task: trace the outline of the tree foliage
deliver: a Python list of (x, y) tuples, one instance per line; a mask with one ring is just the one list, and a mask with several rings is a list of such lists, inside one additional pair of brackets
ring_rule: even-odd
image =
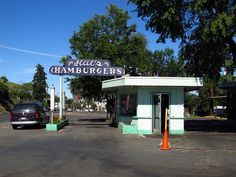
[(4, 83), (7, 83), (8, 81), (8, 80), (6, 76), (2, 76), (1, 78), (0, 76), (0, 80)]
[[(10, 111), (11, 110), (11, 106), (13, 103), (9, 96), (9, 90), (4, 79), (1, 79), (0, 82), (0, 106), (2, 106), (6, 111)], [(1, 77), (2, 78), (5, 76)]]
[(9, 91), (7, 84), (6, 86), (6, 82), (8, 82), (7, 78), (5, 76), (1, 76), (3, 77), (0, 77), (0, 99), (4, 99), (8, 97), (8, 89)]
[(155, 51), (152, 53), (152, 65), (153, 69), (152, 69), (157, 75), (161, 76), (178, 77), (183, 76), (185, 75), (184, 64), (184, 63), (179, 56), (177, 59), (174, 55), (174, 53), (173, 49), (167, 48), (165, 50), (161, 50)]
[(74, 34), (70, 40), (72, 52), (73, 55), (79, 58), (102, 58), (110, 60), (114, 64), (121, 66), (125, 60), (122, 52), (126, 52), (128, 45), (123, 45), (128, 43), (130, 35), (135, 32), (136, 26), (127, 24), (128, 19), (130, 18), (127, 12), (123, 12), (123, 10), (119, 9), (114, 5), (107, 8), (108, 12), (106, 15), (96, 15), (81, 26), (79, 31), (74, 33)]
[(138, 16), (146, 21), (146, 28), (157, 34), (158, 34), (157, 42), (165, 42), (166, 39), (170, 38), (174, 41), (178, 39), (181, 41), (181, 54), (185, 60), (187, 65), (187, 69), (190, 74), (194, 74), (197, 76), (207, 75), (213, 80), (219, 79), (219, 73), (222, 66), (224, 66), (225, 60), (232, 60), (234, 64), (234, 70), (236, 63), (236, 44), (234, 38), (236, 31), (236, 4), (234, 0), (194, 0), (196, 1), (180, 0), (176, 1), (170, 0), (128, 0), (137, 5)]
[[(136, 29), (136, 25), (132, 24), (128, 26), (128, 21), (130, 17), (128, 13), (118, 8), (114, 5), (110, 5), (107, 9), (107, 14), (103, 15), (96, 15), (85, 23), (80, 27), (79, 31), (75, 32), (70, 39), (72, 54), (74, 56), (77, 58), (88, 59), (106, 59), (110, 60), (113, 65), (123, 67), (128, 66), (138, 67), (140, 72), (147, 71), (151, 69), (150, 61), (151, 57), (150, 52), (146, 49), (147, 42), (145, 37), (141, 34), (135, 33)], [(80, 77), (72, 79), (70, 84), (71, 90), (73, 94), (79, 94), (83, 97), (100, 97), (102, 92), (101, 89), (101, 81), (105, 79), (112, 78), (110, 77), (104, 77), (80, 76)]]
[(197, 111), (199, 107), (199, 105), (201, 101), (199, 96), (195, 94), (187, 92), (188, 93), (185, 93), (184, 101), (185, 113), (190, 116), (193, 115), (195, 115), (195, 113), (199, 113)]
[[(184, 63), (187, 74), (191, 76), (200, 76), (204, 78), (204, 86), (200, 91), (198, 99), (198, 105), (195, 105), (197, 114), (205, 115), (211, 112), (211, 96), (214, 96), (220, 93), (217, 88), (219, 81), (222, 82), (234, 80), (234, 74), (236, 63), (236, 45), (235, 41), (236, 27), (236, 5), (235, 0), (180, 0), (176, 1), (170, 0), (128, 0), (137, 6), (136, 10), (141, 18), (146, 21), (146, 28), (157, 34), (157, 42), (164, 42), (168, 39), (172, 39), (174, 41), (178, 40), (181, 42), (179, 53)], [(226, 69), (227, 75), (221, 77), (220, 72), (222, 71), (222, 67)], [(191, 99), (187, 99), (188, 103), (192, 104)]]
[(2, 82), (0, 82), (0, 98), (3, 99), (3, 100), (8, 98), (9, 92), (8, 91), (8, 87)]
[(16, 84), (12, 84), (10, 85), (9, 83), (9, 93), (10, 97), (15, 103), (18, 102), (31, 101), (33, 99), (32, 96), (32, 88), (33, 90), (32, 83), (30, 82), (28, 83), (24, 83), (21, 85)]
[(35, 67), (37, 67), (36, 72), (33, 78), (32, 84), (33, 90), (33, 98), (34, 100), (42, 102), (43, 100), (46, 96), (47, 95), (46, 90), (47, 85), (46, 80), (47, 79), (46, 74), (44, 71), (44, 67), (41, 65), (39, 64)]

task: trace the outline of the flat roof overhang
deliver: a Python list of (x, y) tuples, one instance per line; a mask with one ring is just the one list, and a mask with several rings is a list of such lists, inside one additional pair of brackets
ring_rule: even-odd
[(143, 87), (183, 87), (189, 90), (199, 89), (199, 88), (203, 86), (203, 82), (202, 78), (196, 77), (160, 77), (154, 76), (156, 77), (151, 77), (127, 76), (123, 76), (123, 77), (102, 81), (102, 89), (105, 90), (113, 90), (119, 87), (132, 87), (136, 86)]

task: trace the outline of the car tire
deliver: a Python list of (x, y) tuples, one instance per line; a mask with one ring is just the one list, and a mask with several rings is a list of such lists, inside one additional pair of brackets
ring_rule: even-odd
[(17, 125), (12, 125), (12, 127), (15, 131), (17, 129)]

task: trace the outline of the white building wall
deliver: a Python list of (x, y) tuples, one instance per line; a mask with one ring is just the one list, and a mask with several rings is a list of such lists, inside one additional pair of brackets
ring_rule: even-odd
[(184, 132), (184, 119), (170, 119), (169, 126), (169, 130), (170, 134), (183, 134)]
[(151, 110), (150, 103), (151, 103), (150, 100), (150, 96), (151, 98), (150, 92), (148, 88), (144, 89), (145, 88), (138, 88), (138, 99), (137, 116), (138, 117), (150, 118), (151, 116), (150, 108)]
[(179, 87), (181, 88), (176, 87), (178, 88), (173, 88), (171, 94), (170, 108), (169, 117), (172, 118), (183, 118), (184, 116), (184, 92), (183, 88)]
[(151, 134), (152, 130), (152, 119), (144, 119), (140, 118), (142, 119), (138, 119), (138, 130), (145, 130), (150, 131)]

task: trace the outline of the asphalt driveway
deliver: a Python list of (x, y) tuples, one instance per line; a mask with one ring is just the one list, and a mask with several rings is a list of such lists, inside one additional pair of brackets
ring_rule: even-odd
[(68, 116), (71, 124), (58, 132), (48, 132), (44, 129), (40, 129), (26, 128), (13, 131), (5, 115), (0, 117), (0, 177), (44, 177), (42, 176), (55, 177), (61, 176), (68, 177), (88, 177), (92, 176), (105, 177), (134, 177), (138, 176), (142, 177), (175, 176), (235, 176), (236, 172), (236, 133), (223, 132), (204, 132), (200, 131), (188, 132), (182, 136), (170, 136), (169, 139), (172, 149), (169, 151), (160, 151), (159, 147), (162, 137), (158, 135), (147, 136), (133, 135), (121, 135), (117, 129), (109, 126), (106, 120), (106, 114), (94, 114), (70, 113)]

